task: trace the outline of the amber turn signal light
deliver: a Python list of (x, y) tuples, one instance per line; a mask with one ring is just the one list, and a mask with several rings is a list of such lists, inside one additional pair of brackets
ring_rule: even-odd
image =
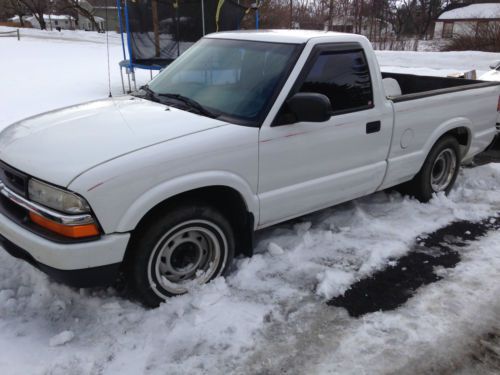
[(98, 227), (94, 224), (76, 225), (72, 226), (61, 224), (45, 218), (30, 211), (29, 216), (32, 222), (55, 233), (59, 234), (66, 237), (75, 238), (82, 238), (96, 236), (100, 234)]

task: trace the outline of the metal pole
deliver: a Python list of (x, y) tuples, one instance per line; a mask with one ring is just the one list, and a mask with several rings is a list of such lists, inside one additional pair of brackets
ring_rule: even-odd
[(19, 42), (20, 40), (20, 33), (19, 29), (15, 30), (17, 31), (17, 38)]
[(259, 28), (259, 3), (257, 0), (256, 5), (257, 5), (256, 12), (256, 30), (260, 29)]
[[(202, 29), (203, 37), (206, 33), (205, 24), (205, 17), (204, 4), (204, 0), (201, 0), (202, 19)], [(239, 3), (239, 0), (238, 1)]]
[(179, 23), (180, 19), (179, 18), (179, 1), (177, 0), (176, 1), (174, 4), (175, 8), (176, 26), (176, 30), (177, 46), (178, 58), (180, 55), (180, 40)]
[[(240, 30), (240, 20), (238, 20), (237, 30)], [(240, 0), (237, 1), (238, 5), (240, 5)]]
[(119, 23), (119, 27), (121, 38), (123, 55), (123, 59), (126, 60), (126, 55), (124, 41), (123, 31), (122, 18), (121, 6), (121, 2), (120, 0), (116, 0), (118, 13)]
[(160, 57), (160, 37), (159, 30), (158, 9), (158, 0), (152, 0), (151, 3), (152, 13), (153, 31), (154, 35), (155, 53), (155, 57)]
[(121, 82), (122, 86), (123, 94), (126, 94), (125, 86), (124, 84), (123, 73), (123, 69), (120, 65), (120, 68)]
[(129, 53), (129, 61), (128, 70), (127, 74), (129, 75), (129, 88), (131, 91), (130, 82), (130, 74), (132, 75), (132, 79), (134, 82), (134, 86), (135, 84), (135, 78), (134, 69), (132, 61), (132, 50), (130, 34), (130, 30), (128, 12), (128, 5), (127, 0), (125, 0), (125, 18), (126, 24), (127, 38)]

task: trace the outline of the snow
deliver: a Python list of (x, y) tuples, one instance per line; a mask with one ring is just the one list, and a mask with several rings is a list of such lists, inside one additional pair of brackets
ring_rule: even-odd
[(74, 333), (71, 331), (66, 330), (56, 335), (49, 340), (49, 346), (54, 347), (63, 345), (71, 341), (74, 337)]
[(339, 295), (344, 295), (345, 291), (355, 282), (355, 278), (352, 272), (346, 272), (340, 269), (333, 268), (325, 271), (321, 272), (317, 275), (318, 283), (316, 290), (316, 293), (326, 299), (330, 299)]
[[(45, 14), (43, 16), (44, 20), (48, 21), (51, 20), (75, 20), (75, 18), (69, 15), (57, 15), (53, 14), (49, 15)], [(23, 20), (30, 22), (36, 19), (34, 16), (23, 16)], [(15, 16), (8, 19), (10, 20), (8, 21), (19, 22), (19, 16)]]
[(278, 245), (272, 242), (270, 244), (269, 242), (268, 249), (269, 253), (272, 255), (278, 256), (284, 254), (284, 250)]
[(484, 74), (479, 77), (480, 80), (489, 81), (500, 81), (500, 70), (492, 70)]
[(476, 70), (479, 76), (489, 71), (489, 65), (494, 62), (500, 59), (500, 53), (495, 53), (474, 51), (438, 52), (418, 52), (408, 51), (404, 52), (394, 51), (376, 51), (377, 57), (383, 71), (389, 71), (399, 73), (407, 73), (423, 75), (440, 76), (446, 76), (452, 73)]
[(496, 19), (500, 18), (500, 4), (496, 3), (480, 3), (478, 4), (473, 4), (448, 11), (441, 14), (438, 18), (439, 20), (476, 19)]
[[(500, 234), (492, 233), (478, 241), (458, 249), (462, 259), (455, 268), (439, 270), (443, 280), (421, 288), (413, 298), (396, 310), (368, 314), (360, 318), (351, 318), (344, 309), (327, 305), (325, 300), (345, 293), (354, 282), (388, 266), (395, 266), (397, 258), (407, 254), (417, 237), (460, 219), (477, 220), (494, 215), (500, 210), (500, 167), (494, 164), (462, 171), (450, 196), (438, 195), (428, 205), (392, 192), (382, 192), (257, 232), (255, 256), (237, 259), (232, 273), (207, 285), (194, 287), (189, 294), (171, 299), (152, 311), (123, 298), (113, 289), (76, 290), (55, 283), (26, 263), (0, 251), (0, 374), (221, 374), (291, 373), (346, 374), (421, 373), (451, 371), (456, 368), (478, 340), (493, 327), (497, 327), (500, 314)], [(9, 58), (0, 59), (0, 129), (19, 119), (47, 110), (107, 96), (106, 47), (103, 34), (77, 32), (47, 33), (31, 30), (19, 42), (13, 38), (0, 38), (0, 50), (9, 52)], [(494, 54), (475, 52), (420, 53), (377, 51), (383, 70), (439, 75), (470, 69), (487, 70)], [(114, 96), (121, 93), (118, 62), (122, 58), (119, 37), (111, 37), (111, 85)], [(138, 84), (147, 83), (149, 72), (139, 72)]]

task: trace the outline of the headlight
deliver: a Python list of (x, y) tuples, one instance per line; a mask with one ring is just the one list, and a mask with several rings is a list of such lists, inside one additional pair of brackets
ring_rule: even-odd
[(90, 212), (90, 208), (87, 202), (82, 198), (75, 194), (44, 183), (35, 179), (30, 179), (28, 185), (29, 200), (36, 202), (45, 206), (65, 213), (74, 214), (78, 214)]

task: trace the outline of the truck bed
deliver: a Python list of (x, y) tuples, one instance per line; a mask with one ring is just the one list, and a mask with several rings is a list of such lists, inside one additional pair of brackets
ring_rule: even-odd
[(398, 82), (403, 95), (391, 97), (394, 102), (398, 102), (454, 92), (491, 86), (500, 85), (500, 82), (491, 82), (467, 79), (459, 78), (441, 77), (417, 75), (400, 73), (382, 72), (382, 78), (393, 78)]

